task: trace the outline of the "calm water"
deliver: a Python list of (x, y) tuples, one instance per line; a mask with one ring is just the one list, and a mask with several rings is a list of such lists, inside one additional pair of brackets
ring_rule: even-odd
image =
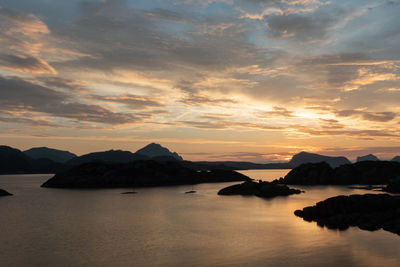
[[(366, 193), (361, 190), (351, 190), (344, 187), (301, 187), (308, 193), (286, 197), (280, 197), (270, 200), (253, 197), (231, 196), (218, 196), (216, 191), (232, 183), (194, 185), (195, 194), (183, 194), (193, 186), (139, 189), (137, 195), (122, 195), (123, 189), (95, 190), (77, 190), (47, 189), (38, 187), (51, 175), (18, 175), (14, 176), (0, 176), (0, 187), (12, 192), (15, 196), (0, 198), (0, 266), (7, 266), (339, 266), (400, 266), (400, 237), (384, 231), (368, 232), (353, 228), (343, 232), (324, 229), (294, 216), (292, 211), (339, 194)], [(256, 179), (271, 180), (284, 175), (288, 170), (258, 170), (242, 172)]]

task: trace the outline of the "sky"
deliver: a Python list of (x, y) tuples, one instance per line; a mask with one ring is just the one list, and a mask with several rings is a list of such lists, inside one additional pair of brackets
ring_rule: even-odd
[(165, 0), (0, 0), (0, 143), (24, 150), (38, 145), (71, 151), (79, 155), (90, 152), (117, 149), (134, 151), (151, 142), (159, 143), (189, 160), (235, 160), (259, 162), (285, 161), (298, 152), (305, 151), (334, 156), (346, 156), (352, 160), (358, 156), (372, 153), (383, 159), (389, 159), (400, 153), (400, 0), (179, 0), (175, 1)]

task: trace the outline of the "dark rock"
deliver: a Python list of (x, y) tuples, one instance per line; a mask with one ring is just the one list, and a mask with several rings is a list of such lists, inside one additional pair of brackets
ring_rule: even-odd
[(386, 184), (391, 180), (400, 175), (400, 162), (382, 161), (364, 161), (353, 164), (347, 164), (333, 169), (326, 163), (310, 163), (301, 165), (293, 169), (281, 180), (276, 180), (276, 182), (287, 184), (316, 185), (350, 185), (354, 184), (373, 185), (379, 185)]
[(226, 170), (197, 171), (183, 166), (179, 163), (175, 161), (163, 162), (158, 162), (149, 160), (143, 161), (136, 161), (129, 163), (114, 164), (106, 163), (87, 163), (56, 174), (56, 175), (43, 184), (42, 187), (71, 188), (101, 188), (124, 187), (168, 186), (171, 185), (181, 185), (218, 182), (241, 181), (250, 180), (247, 176), (241, 174), (234, 171)]
[(196, 191), (193, 190), (185, 192), (185, 194), (189, 194), (196, 193)]
[(2, 189), (0, 189), (0, 196), (11, 196), (12, 194)]
[(389, 180), (388, 184), (387, 185), (383, 190), (391, 193), (400, 193), (400, 177), (396, 177), (395, 179)]
[(280, 180), (285, 184), (297, 184), (308, 185), (327, 184), (331, 182), (333, 177), (334, 172), (328, 163), (324, 162), (319, 163), (309, 163), (303, 164), (293, 169), (285, 176), (283, 180)]
[(120, 194), (137, 194), (137, 192), (133, 191), (129, 191), (127, 192), (123, 192)]
[(307, 221), (316, 221), (321, 226), (325, 226), (331, 229), (335, 229), (344, 230), (351, 226), (358, 226), (360, 229), (372, 231), (383, 228), (383, 229), (400, 235), (400, 229), (399, 225), (400, 219), (400, 198), (386, 194), (367, 194), (363, 195), (336, 196), (317, 203), (316, 205), (310, 207), (306, 207), (301, 210), (297, 210), (293, 213), (297, 216), (302, 218)]
[(264, 198), (270, 198), (278, 196), (287, 196), (293, 194), (298, 194), (302, 192), (296, 189), (292, 189), (285, 185), (280, 185), (262, 181), (257, 182), (251, 181), (247, 181), (241, 184), (232, 185), (222, 189), (217, 193), (220, 195), (253, 195)]

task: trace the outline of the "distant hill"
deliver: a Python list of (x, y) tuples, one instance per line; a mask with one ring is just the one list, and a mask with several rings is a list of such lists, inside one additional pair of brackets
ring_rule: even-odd
[(60, 150), (44, 147), (35, 147), (37, 148), (32, 148), (23, 152), (23, 153), (31, 158), (35, 159), (39, 159), (43, 158), (45, 159), (49, 159), (56, 162), (64, 163), (73, 158), (77, 156), (71, 152)]
[(400, 156), (396, 156), (390, 161), (395, 161), (400, 162)]
[(54, 173), (65, 168), (64, 164), (58, 163), (48, 159), (35, 159), (31, 158), (19, 150), (8, 146), (0, 146), (0, 174), (8, 174), (31, 173)]
[(291, 168), (289, 164), (287, 163), (264, 163), (266, 164), (260, 163), (245, 162), (237, 161), (218, 161), (214, 162), (208, 161), (199, 161), (194, 163), (200, 166), (204, 166), (208, 168), (212, 167), (221, 169), (225, 167), (226, 169), (239, 170), (260, 169), (289, 169)]
[(357, 157), (357, 162), (366, 161), (379, 161), (379, 160), (376, 156), (372, 154), (368, 154), (368, 155)]
[(95, 152), (87, 154), (77, 157), (73, 158), (66, 163), (69, 165), (79, 165), (85, 163), (92, 162), (115, 163), (126, 163), (137, 160), (145, 160), (150, 158), (147, 156), (130, 152), (131, 151), (113, 150), (101, 152)]
[(332, 168), (335, 168), (341, 165), (346, 164), (351, 164), (351, 163), (347, 158), (343, 157), (331, 157), (312, 153), (304, 152), (300, 152), (292, 157), (292, 158), (289, 162), (289, 166), (296, 167), (302, 165), (300, 164), (309, 163), (314, 163), (325, 162), (329, 164)]
[(32, 167), (31, 165), (30, 158), (20, 151), (20, 150), (6, 146), (0, 146), (0, 173), (5, 174), (10, 173), (21, 172), (21, 173), (29, 171)]
[(164, 147), (159, 144), (153, 143), (150, 144), (138, 150), (135, 154), (138, 154), (146, 156), (150, 158), (159, 157), (165, 157), (167, 156), (175, 158), (177, 160), (182, 161), (183, 159), (182, 157), (175, 152), (172, 152), (168, 149)]

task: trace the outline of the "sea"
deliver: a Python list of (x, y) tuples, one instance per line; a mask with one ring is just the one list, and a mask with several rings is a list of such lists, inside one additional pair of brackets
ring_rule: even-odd
[[(41, 188), (40, 185), (53, 175), (0, 175), (0, 187), (15, 195), (0, 198), (0, 266), (194, 266), (400, 266), (400, 236), (381, 230), (370, 232), (353, 227), (343, 231), (322, 228), (314, 222), (307, 222), (292, 213), (296, 210), (333, 196), (366, 193), (371, 192), (344, 186), (293, 186), (306, 192), (301, 194), (269, 199), (264, 199), (253, 196), (218, 196), (217, 191), (234, 183), (215, 183), (184, 186), (125, 189), (106, 189), (90, 190)], [(241, 172), (255, 179), (269, 181), (284, 176), (289, 170), (249, 170)], [(134, 189), (138, 194), (120, 194)], [(184, 194), (191, 190), (196, 190), (195, 194)]]

